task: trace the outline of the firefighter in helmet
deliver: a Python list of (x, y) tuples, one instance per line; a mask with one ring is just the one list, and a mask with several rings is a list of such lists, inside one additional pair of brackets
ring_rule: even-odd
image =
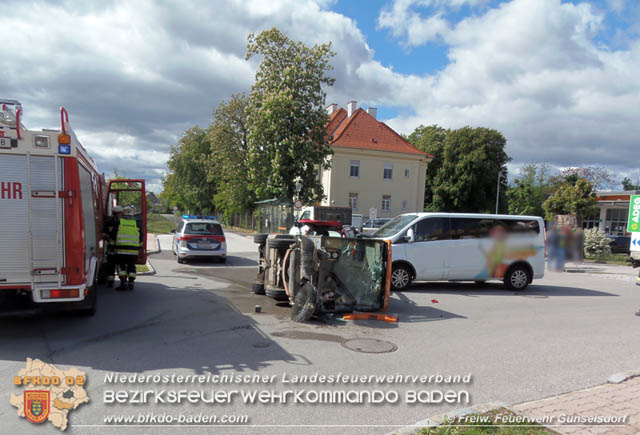
[(106, 266), (107, 284), (109, 288), (113, 287), (115, 279), (115, 275), (117, 264), (116, 241), (119, 223), (119, 220), (124, 210), (122, 206), (117, 205), (112, 208), (112, 214), (106, 218), (104, 225), (103, 237), (106, 243)]
[(120, 285), (118, 290), (133, 290), (136, 276), (136, 262), (142, 242), (142, 235), (136, 221), (133, 217), (135, 210), (132, 206), (125, 209), (125, 216), (121, 218), (119, 222), (116, 240), (116, 250), (118, 261), (118, 273), (120, 280)]

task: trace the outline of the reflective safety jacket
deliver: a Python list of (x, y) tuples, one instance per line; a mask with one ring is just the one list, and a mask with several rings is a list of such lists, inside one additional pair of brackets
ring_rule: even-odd
[(122, 218), (124, 219), (120, 219), (116, 240), (116, 254), (133, 255), (138, 256), (140, 246), (142, 246), (140, 239), (140, 231), (137, 226), (135, 220)]

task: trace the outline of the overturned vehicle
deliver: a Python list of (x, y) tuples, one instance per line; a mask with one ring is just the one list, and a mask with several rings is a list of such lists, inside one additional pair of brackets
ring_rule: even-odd
[(384, 240), (304, 235), (256, 234), (253, 239), (259, 246), (259, 270), (252, 291), (257, 294), (264, 294), (278, 300), (288, 300), (292, 308), (292, 320), (305, 321), (312, 317), (332, 313), (366, 312), (387, 310), (390, 291), (391, 257), (391, 245)]

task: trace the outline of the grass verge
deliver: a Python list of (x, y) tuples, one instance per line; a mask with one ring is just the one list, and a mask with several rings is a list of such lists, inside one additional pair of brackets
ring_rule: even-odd
[(145, 273), (150, 271), (149, 267), (146, 265), (136, 265), (136, 272), (139, 273)]
[(147, 233), (163, 234), (167, 234), (171, 233), (171, 230), (176, 230), (176, 225), (172, 222), (159, 214), (149, 213), (147, 216)]
[(434, 428), (423, 428), (417, 434), (424, 435), (483, 435), (487, 434), (506, 435), (532, 435), (555, 434), (558, 433), (538, 424), (530, 423), (524, 423), (512, 422), (519, 416), (506, 408), (500, 408), (485, 413), (468, 415)]

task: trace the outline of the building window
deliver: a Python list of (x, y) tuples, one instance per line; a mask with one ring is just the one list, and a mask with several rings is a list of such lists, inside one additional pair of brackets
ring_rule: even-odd
[(349, 204), (352, 209), (353, 210), (357, 210), (357, 204), (358, 194), (356, 193), (349, 193)]
[(407, 210), (408, 206), (408, 202), (407, 200), (403, 200), (402, 203), (402, 210)]
[(384, 166), (383, 178), (391, 180), (392, 178), (393, 165), (388, 163), (385, 163)]
[(626, 231), (627, 225), (627, 221), (629, 210), (628, 208), (623, 208), (617, 209), (611, 208), (606, 210), (605, 228), (605, 232), (607, 235), (618, 236), (624, 236)]
[(382, 212), (388, 212), (390, 211), (391, 197), (390, 195), (383, 195), (382, 200)]
[(359, 177), (359, 173), (360, 161), (358, 160), (352, 160), (350, 163), (350, 177)]
[(409, 178), (410, 176), (410, 171), (409, 169), (405, 169), (404, 172), (404, 176), (405, 178)]

